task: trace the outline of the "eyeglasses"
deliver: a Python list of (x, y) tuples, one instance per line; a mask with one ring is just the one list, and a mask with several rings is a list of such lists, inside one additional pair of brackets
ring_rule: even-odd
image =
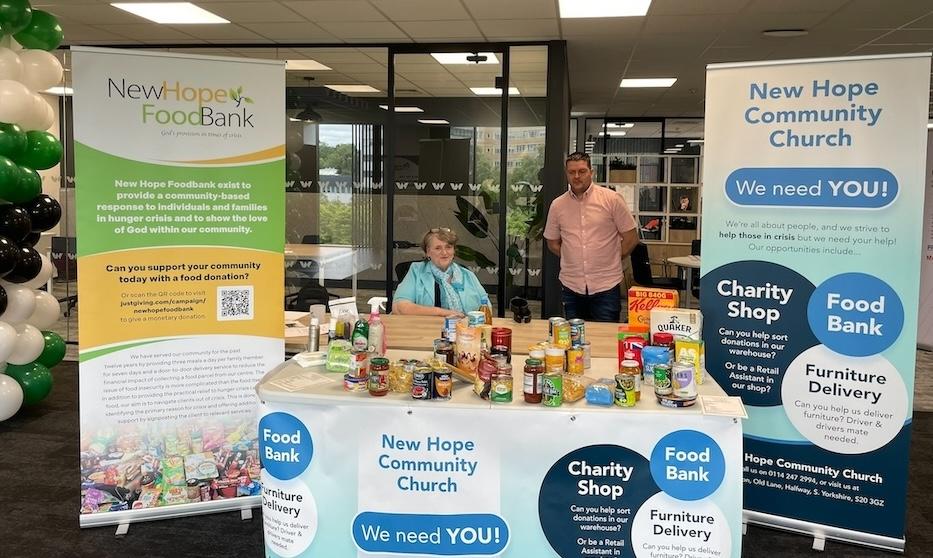
[(444, 232), (451, 232), (451, 228), (441, 227), (436, 227), (438, 228), (433, 228), (428, 231), (431, 233), (435, 233), (443, 231)]

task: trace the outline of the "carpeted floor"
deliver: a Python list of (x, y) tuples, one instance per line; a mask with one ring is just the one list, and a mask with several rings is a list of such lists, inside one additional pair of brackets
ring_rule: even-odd
[[(132, 525), (127, 536), (115, 539), (113, 527), (80, 530), (77, 525), (78, 475), (78, 423), (76, 363), (65, 362), (55, 368), (55, 387), (51, 396), (38, 406), (23, 411), (14, 418), (0, 424), (0, 488), (0, 558), (86, 557), (97, 558), (138, 556), (159, 558), (263, 556), (261, 512), (257, 509), (251, 521), (243, 522), (237, 512), (137, 524)], [(927, 498), (933, 491), (933, 476), (930, 469), (933, 458), (933, 413), (915, 411), (907, 517), (907, 557), (933, 556), (933, 506)], [(749, 526), (749, 531), (743, 542), (743, 556), (749, 558), (813, 556), (810, 539), (802, 536)], [(884, 552), (827, 541), (825, 556), (863, 558), (892, 556)]]

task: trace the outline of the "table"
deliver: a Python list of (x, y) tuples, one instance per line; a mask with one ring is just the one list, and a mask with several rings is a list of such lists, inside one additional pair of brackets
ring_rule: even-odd
[(351, 286), (354, 298), (357, 292), (357, 274), (366, 263), (364, 256), (369, 254), (368, 249), (360, 248), (344, 245), (304, 244), (290, 244), (285, 245), (284, 255), (287, 262), (315, 261), (319, 267), (319, 284), (323, 286), (325, 278), (332, 279), (344, 279), (351, 276)]
[(698, 255), (688, 255), (686, 256), (678, 256), (670, 257), (666, 260), (681, 269), (686, 271), (684, 306), (690, 307), (690, 300), (692, 296), (693, 269), (700, 269), (701, 265), (701, 257)]
[[(407, 556), (439, 555), (458, 556), (496, 555), (504, 557), (608, 555), (625, 546), (660, 549), (664, 545), (705, 546), (725, 558), (741, 557), (742, 497), (742, 423), (730, 417), (703, 415), (699, 408), (673, 409), (661, 408), (647, 392), (635, 408), (599, 407), (580, 401), (555, 408), (526, 404), (518, 396), (512, 403), (491, 403), (474, 395), (471, 385), (456, 382), (449, 401), (415, 401), (402, 393), (380, 397), (344, 392), (340, 375), (324, 373), (319, 360), (300, 365), (293, 359), (271, 370), (257, 386), (260, 404), (259, 434), (264, 467), (264, 531), (267, 554), (285, 556), (355, 556), (358, 552)], [(594, 376), (615, 370), (615, 358), (593, 358)], [(723, 394), (718, 386), (711, 382), (699, 386), (703, 394)], [(388, 358), (427, 356), (391, 349)], [(517, 355), (512, 364), (519, 369), (524, 358)]]
[[(380, 316), (386, 327), (388, 345), (393, 348), (417, 351), (430, 349), (434, 340), (440, 336), (444, 318), (435, 316), (392, 315)], [(512, 348), (514, 354), (527, 354), (528, 347), (548, 338), (548, 320), (536, 319), (522, 325), (508, 318), (493, 318), (493, 327), (509, 327), (512, 331)], [(617, 357), (617, 335), (619, 323), (586, 322), (585, 339), (591, 343), (591, 356), (596, 357)], [(286, 350), (294, 352), (304, 350), (307, 340), (304, 332), (299, 333), (286, 331)], [(322, 331), (321, 348), (327, 345), (326, 333)]]

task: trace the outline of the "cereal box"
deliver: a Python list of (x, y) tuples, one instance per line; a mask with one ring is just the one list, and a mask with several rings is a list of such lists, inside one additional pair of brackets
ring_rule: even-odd
[(679, 293), (675, 290), (635, 286), (628, 289), (628, 323), (633, 324), (640, 324), (644, 326), (650, 326), (650, 311), (655, 308), (675, 308), (679, 306)]
[(705, 377), (705, 346), (703, 340), (692, 340), (680, 339), (675, 342), (675, 360), (691, 363), (694, 367), (696, 384), (703, 384)]
[(675, 339), (683, 339), (698, 340), (702, 338), (702, 315), (700, 311), (695, 309), (670, 308), (653, 308), (650, 313), (650, 325), (652, 340), (656, 332), (671, 333)]

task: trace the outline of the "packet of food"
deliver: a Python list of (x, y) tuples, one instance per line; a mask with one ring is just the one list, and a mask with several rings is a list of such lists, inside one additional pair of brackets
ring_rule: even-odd
[(467, 321), (464, 320), (457, 323), (457, 339), (456, 344), (457, 366), (462, 369), (475, 374), (481, 357), (481, 333), (478, 328), (469, 326)]
[(562, 399), (566, 402), (574, 402), (584, 398), (586, 388), (595, 380), (582, 375), (571, 374), (563, 374), (563, 388)]

